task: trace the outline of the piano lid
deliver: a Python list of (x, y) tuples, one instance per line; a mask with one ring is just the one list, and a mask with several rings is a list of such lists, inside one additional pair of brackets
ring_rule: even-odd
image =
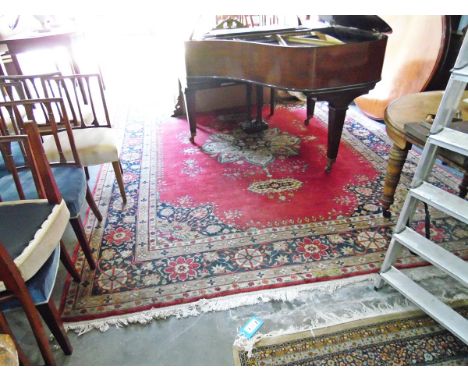
[(319, 18), (320, 21), (325, 22), (333, 26), (353, 27), (359, 29), (373, 32), (386, 33), (392, 33), (391, 27), (384, 21), (379, 17), (375, 15), (320, 15)]

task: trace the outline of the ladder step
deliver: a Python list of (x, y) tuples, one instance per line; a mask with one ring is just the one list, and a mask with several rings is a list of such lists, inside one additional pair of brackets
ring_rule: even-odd
[(451, 151), (457, 152), (465, 156), (468, 156), (468, 133), (461, 132), (453, 129), (447, 128), (443, 128), (439, 133), (429, 135), (428, 140), (431, 143), (436, 145), (447, 149)]
[(427, 182), (423, 182), (420, 186), (410, 189), (409, 193), (414, 197), (430, 205), (467, 224), (468, 224), (468, 201), (465, 200), (457, 196), (447, 192)]
[(392, 236), (397, 240), (397, 241), (435, 266), (443, 270), (466, 286), (468, 286), (468, 263), (450, 252), (409, 228), (407, 228), (403, 231)]
[(452, 78), (459, 81), (468, 82), (468, 67), (463, 67), (465, 68), (455, 69), (452, 72)]
[(468, 345), (468, 320), (462, 316), (417, 284), (403, 273), (393, 267), (391, 267), (388, 271), (381, 273), (381, 277), (430, 316), (437, 321), (444, 327)]

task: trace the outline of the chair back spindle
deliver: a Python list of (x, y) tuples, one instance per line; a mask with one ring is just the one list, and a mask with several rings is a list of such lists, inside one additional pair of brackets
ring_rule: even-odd
[[(24, 127), (24, 118), (25, 110), (32, 107), (39, 106), (47, 111), (47, 117), (49, 124), (48, 128), (41, 132), (44, 138), (51, 135), (57, 149), (59, 159), (58, 163), (62, 164), (69, 163), (81, 167), (81, 163), (75, 142), (72, 127), (65, 110), (65, 104), (62, 98), (48, 98), (44, 99), (37, 99), (16, 101), (4, 102), (0, 102), (0, 119), (2, 119), (4, 124), (10, 122), (11, 124), (11, 130), (18, 134), (26, 134)], [(64, 145), (71, 148), (72, 157), (67, 157), (64, 153), (65, 149)], [(57, 121), (57, 117), (53, 110), (58, 110), (60, 115), (62, 115), (61, 121)], [(7, 112), (10, 120), (6, 122), (4, 116)], [(38, 126), (40, 126), (39, 122), (33, 119), (32, 121)], [(65, 131), (65, 135), (60, 133)], [(51, 165), (55, 164), (51, 161)]]
[[(20, 122), (15, 125), (20, 127), (16, 134), (23, 134), (22, 119), (30, 119), (37, 123), (43, 137), (44, 148), (48, 159), (64, 163), (64, 157), (86, 167), (108, 163), (112, 163), (122, 200), (126, 203), (125, 187), (123, 177), (123, 167), (120, 162), (119, 155), (120, 151), (119, 136), (111, 127), (109, 112), (104, 92), (104, 85), (100, 74), (76, 74), (63, 76), (57, 73), (43, 75), (21, 76), (0, 76), (0, 83), (21, 83), (24, 88), (29, 88), (28, 92), (18, 90), (15, 94), (19, 93), (37, 97), (39, 99), (23, 100), (22, 110), (23, 118), (15, 118)], [(8, 114), (14, 114), (14, 109), (4, 109), (2, 118), (7, 122), (15, 117)], [(42, 101), (47, 98), (54, 99), (60, 98), (63, 104), (56, 102), (51, 103), (52, 113), (49, 106)], [(64, 136), (68, 136), (69, 146), (63, 143)], [(71, 135), (68, 126), (74, 131)], [(54, 135), (46, 138), (45, 134)], [(30, 100), (34, 105), (26, 103)]]

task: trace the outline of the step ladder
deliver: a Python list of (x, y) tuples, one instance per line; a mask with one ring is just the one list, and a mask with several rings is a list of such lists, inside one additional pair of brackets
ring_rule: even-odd
[(468, 225), (468, 201), (445, 191), (429, 183), (428, 179), (435, 162), (436, 152), (439, 147), (468, 156), (468, 133), (454, 130), (449, 127), (453, 117), (456, 113), (468, 81), (468, 34), (464, 40), (429, 134), (398, 220), (382, 266), (380, 272), (380, 277), (375, 284), (376, 289), (381, 288), (385, 281), (414, 303), (453, 334), (468, 344), (468, 320), (413, 281), (404, 273), (396, 269), (393, 265), (398, 254), (405, 248), (429, 262), (468, 287), (468, 263), (411, 229), (408, 224), (415, 212), (417, 203), (421, 201), (463, 222)]

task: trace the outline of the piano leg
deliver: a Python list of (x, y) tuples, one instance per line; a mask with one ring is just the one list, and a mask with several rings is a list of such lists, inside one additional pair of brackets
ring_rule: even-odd
[(274, 88), (272, 86), (270, 89), (270, 112), (269, 116), (271, 117), (274, 113), (276, 101), (276, 93)]
[(256, 88), (256, 92), (257, 114), (256, 123), (258, 124), (263, 122), (263, 119), (262, 115), (264, 99), (263, 96), (263, 87), (259, 85), (257, 85)]
[(196, 123), (196, 117), (195, 112), (196, 114), (195, 94), (196, 90), (186, 87), (184, 93), (185, 106), (187, 119), (190, 127), (190, 141), (193, 145), (195, 143), (196, 129), (197, 128)]
[(258, 133), (268, 128), (268, 124), (263, 121), (262, 110), (263, 112), (263, 87), (260, 85), (256, 85), (256, 101), (257, 105), (256, 110), (256, 119), (252, 121), (250, 119), (242, 123), (241, 125), (243, 129), (246, 133), (251, 134)]
[(252, 116), (251, 117), (252, 99), (252, 84), (248, 83), (246, 85), (246, 120), (249, 121), (251, 120)]
[(178, 117), (184, 114), (185, 96), (182, 90), (182, 85), (179, 79), (178, 83), (179, 93), (176, 104), (175, 105), (174, 110), (171, 116), (174, 117)]
[(336, 160), (338, 153), (339, 146), (341, 138), (345, 118), (349, 103), (347, 102), (337, 102), (335, 103), (329, 103), (328, 133), (327, 163), (326, 165), (325, 172), (330, 173), (333, 165)]
[(306, 105), (306, 119), (304, 122), (305, 126), (309, 125), (309, 121), (314, 115), (316, 99), (311, 95), (309, 94), (307, 94)]

